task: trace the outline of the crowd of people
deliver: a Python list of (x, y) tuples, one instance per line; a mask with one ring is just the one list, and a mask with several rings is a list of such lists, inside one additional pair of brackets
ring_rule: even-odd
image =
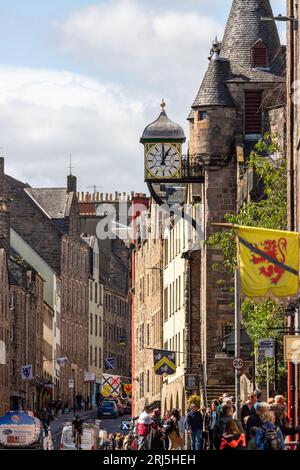
[[(181, 416), (179, 410), (175, 409), (170, 412), (166, 411), (162, 417), (158, 409), (152, 410), (147, 406), (138, 418), (136, 430), (137, 440), (136, 446), (137, 450), (179, 450), (187, 448), (198, 451), (207, 450), (215, 450), (219, 451), (232, 450), (285, 450), (287, 437), (297, 435), (300, 431), (300, 426), (293, 428), (290, 424), (287, 411), (287, 407), (284, 396), (279, 395), (267, 402), (262, 401), (262, 393), (258, 390), (249, 396), (247, 402), (240, 406), (240, 420), (237, 419), (237, 412), (234, 397), (225, 394), (212, 402), (208, 407), (199, 408), (196, 403), (191, 403), (186, 417)], [(114, 438), (111, 434), (110, 439), (114, 449), (124, 448), (125, 437)], [(118, 440), (123, 442), (118, 444)]]

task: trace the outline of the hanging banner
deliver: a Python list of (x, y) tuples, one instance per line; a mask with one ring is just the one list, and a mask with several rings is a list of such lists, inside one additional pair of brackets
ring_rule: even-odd
[(106, 358), (104, 362), (105, 362), (105, 369), (109, 370), (110, 369), (115, 369), (116, 359), (115, 357), (108, 357), (110, 358)]
[(132, 384), (123, 384), (124, 393), (128, 396), (132, 394)]
[(239, 268), (243, 293), (249, 297), (263, 297), (271, 293), (277, 297), (287, 297), (296, 295), (299, 287), (299, 233), (293, 232), (264, 229), (265, 228), (242, 227), (238, 227)]
[(170, 375), (174, 374), (176, 371), (176, 353), (171, 351), (161, 350), (155, 350), (153, 351), (154, 363), (154, 370), (156, 375), (161, 375), (165, 374)]
[(120, 396), (120, 376), (111, 375), (107, 374), (102, 374), (102, 388), (101, 392), (103, 396), (107, 398), (108, 397), (116, 398)]
[(26, 365), (21, 367), (21, 379), (24, 380), (29, 380), (33, 379), (33, 369), (32, 365)]

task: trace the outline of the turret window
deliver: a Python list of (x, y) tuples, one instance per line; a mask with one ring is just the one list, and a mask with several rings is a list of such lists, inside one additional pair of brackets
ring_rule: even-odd
[(252, 67), (255, 68), (269, 68), (268, 54), (268, 50), (265, 44), (260, 40), (253, 46), (252, 51)]
[(207, 112), (205, 111), (198, 111), (198, 121), (202, 121), (206, 119), (207, 119)]

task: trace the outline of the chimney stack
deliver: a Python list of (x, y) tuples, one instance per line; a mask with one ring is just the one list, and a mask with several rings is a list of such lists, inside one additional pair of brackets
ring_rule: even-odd
[(68, 193), (73, 192), (77, 193), (77, 180), (76, 176), (70, 174), (67, 178), (67, 191)]

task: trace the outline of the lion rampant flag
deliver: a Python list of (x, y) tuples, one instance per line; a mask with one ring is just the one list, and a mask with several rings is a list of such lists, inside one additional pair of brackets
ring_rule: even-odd
[(284, 231), (271, 230), (262, 228), (244, 227), (238, 227), (238, 232), (239, 266), (242, 289), (243, 293), (249, 297), (263, 297), (270, 293), (277, 297), (284, 297), (293, 296), (298, 293), (299, 283), (299, 233)]

